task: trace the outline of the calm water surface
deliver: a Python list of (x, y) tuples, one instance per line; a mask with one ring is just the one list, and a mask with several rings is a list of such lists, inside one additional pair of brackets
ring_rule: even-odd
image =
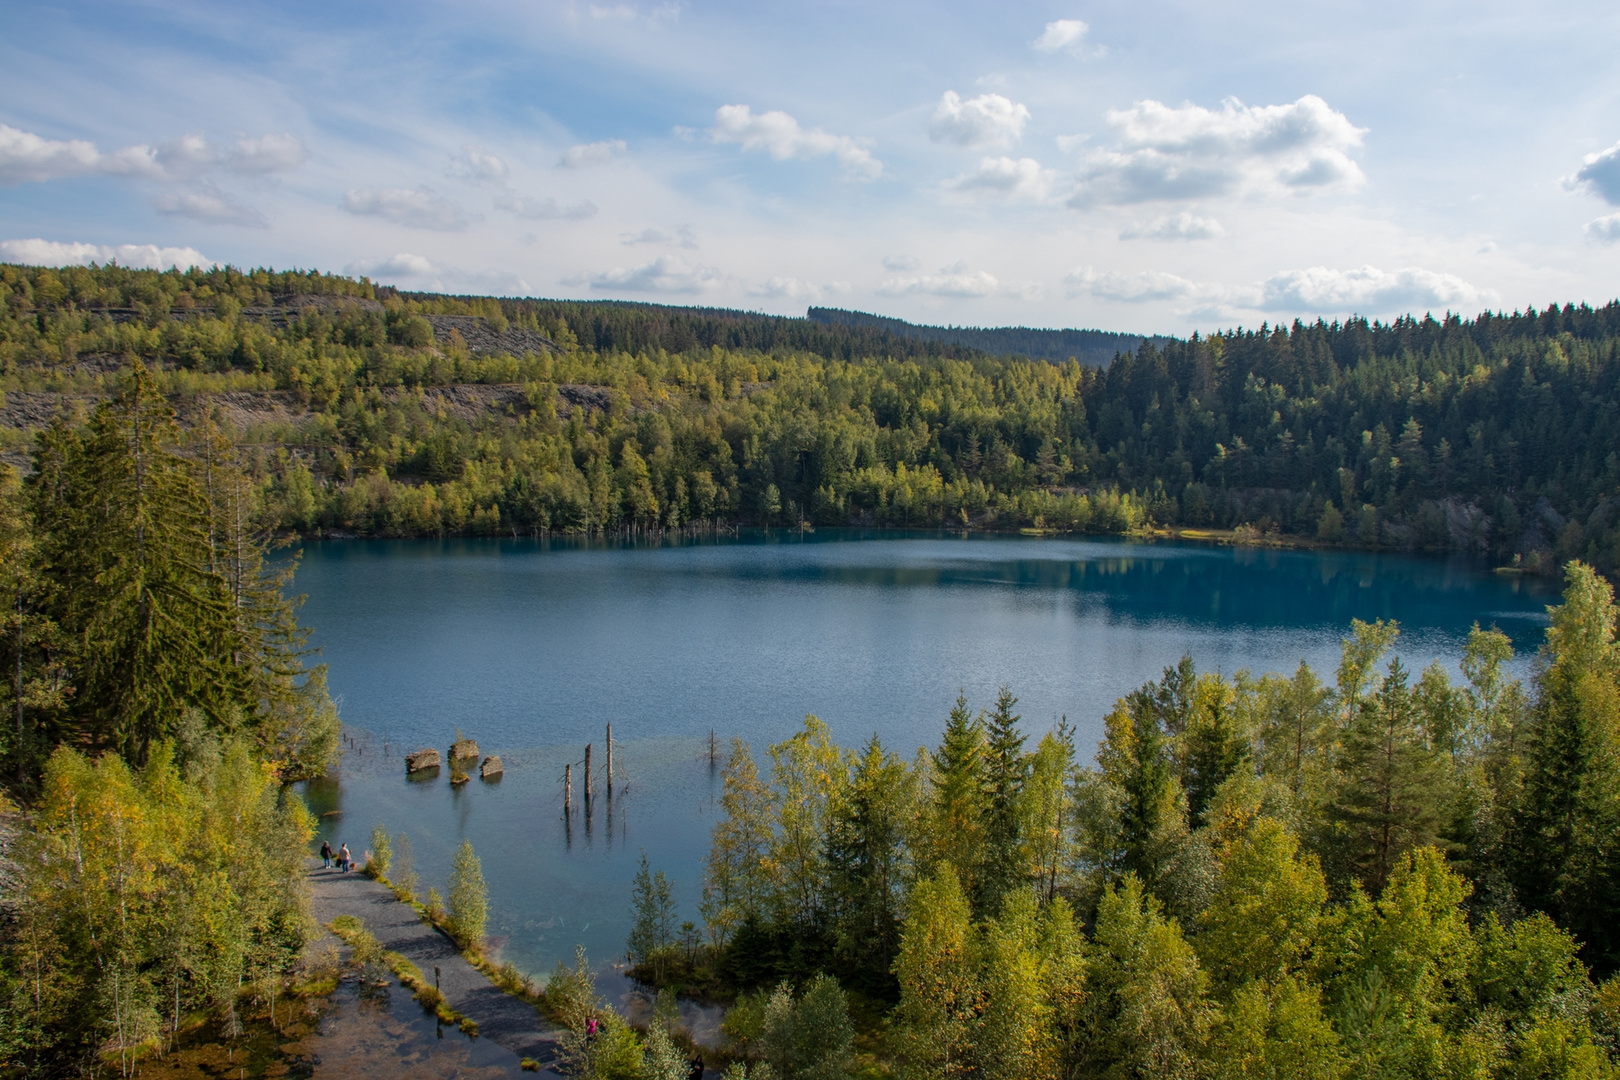
[[(1271, 551), (1125, 542), (824, 532), (746, 536), (728, 541), (645, 546), (521, 541), (340, 541), (306, 545), (296, 581), (353, 745), (336, 780), (307, 786), (325, 835), (362, 849), (375, 822), (410, 835), (423, 882), (444, 889), (451, 855), (464, 836), (473, 839), (491, 888), (491, 928), (509, 959), (529, 971), (546, 970), (581, 943), (598, 963), (620, 955), (628, 928), (628, 884), (642, 850), (674, 880), (683, 918), (698, 922), (699, 877), (720, 784), (707, 752), (710, 733), (749, 740), (758, 756), (815, 712), (847, 746), (874, 735), (906, 757), (936, 740), (959, 687), (981, 708), (1004, 682), (1018, 695), (1025, 732), (1037, 737), (1066, 715), (1090, 750), (1112, 702), (1190, 652), (1202, 670), (1290, 671), (1304, 658), (1329, 680), (1351, 618), (1400, 620), (1402, 655), (1415, 670), (1437, 658), (1454, 665), (1471, 623), (1498, 624), (1526, 652), (1538, 645), (1557, 582), (1492, 575), (1471, 564), (1382, 555)], [(451, 789), (447, 774), (407, 781), (400, 756), (423, 746), (447, 747), (457, 728), (506, 761), (503, 780)], [(563, 815), (563, 766), (575, 762), (576, 804), (584, 745), (593, 742), (598, 770), (607, 723), (630, 790)]]

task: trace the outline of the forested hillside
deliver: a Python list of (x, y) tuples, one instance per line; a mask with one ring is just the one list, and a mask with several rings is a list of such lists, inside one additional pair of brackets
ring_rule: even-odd
[(703, 309), (402, 294), (370, 283), (316, 273), (220, 270), (164, 273), (108, 268), (0, 268), (0, 385), (6, 392), (2, 451), (24, 465), (33, 431), (62, 409), (81, 410), (117, 385), (130, 359), (144, 360), (190, 421), (212, 413), (250, 454), (262, 495), (284, 528), (398, 535), (678, 528), (705, 522), (856, 524), (1121, 531), (1147, 526), (1239, 527), (1367, 548), (1471, 552), (1542, 569), (1577, 555), (1610, 572), (1620, 559), (1620, 391), (1616, 385), (1620, 303), (1501, 315), (1302, 324), (1145, 345), (1102, 368), (1000, 357), (884, 331)]
[(1091, 330), (1057, 330), (1022, 327), (1003, 327), (993, 328), (917, 325), (902, 320), (855, 311), (811, 306), (806, 313), (810, 321), (829, 325), (889, 331), (897, 336), (969, 347), (993, 355), (1016, 355), (1059, 362), (1072, 358), (1091, 366), (1106, 366), (1117, 353), (1136, 351), (1146, 340), (1161, 348), (1169, 339)]

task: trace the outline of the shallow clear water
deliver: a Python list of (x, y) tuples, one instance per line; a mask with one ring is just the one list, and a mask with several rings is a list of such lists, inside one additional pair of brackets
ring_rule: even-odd
[[(1350, 619), (1398, 618), (1404, 630), (1399, 650), (1414, 670), (1438, 658), (1454, 664), (1471, 623), (1498, 624), (1526, 652), (1537, 647), (1558, 582), (1490, 574), (1471, 564), (1395, 556), (1027, 538), (822, 532), (747, 536), (724, 542), (637, 545), (512, 541), (347, 541), (306, 544), (296, 583), (354, 743), (336, 781), (308, 785), (326, 835), (362, 849), (375, 822), (410, 834), (423, 882), (444, 889), (451, 855), (463, 836), (473, 839), (491, 888), (491, 926), (508, 958), (529, 971), (545, 970), (581, 942), (599, 963), (621, 953), (628, 926), (628, 886), (640, 851), (671, 874), (684, 919), (698, 919), (699, 876), (719, 785), (707, 755), (709, 736), (746, 738), (758, 756), (815, 712), (847, 746), (876, 735), (905, 757), (936, 739), (959, 687), (975, 707), (987, 706), (1003, 682), (1018, 695), (1026, 732), (1037, 737), (1066, 714), (1089, 751), (1111, 702), (1189, 652), (1203, 669), (1291, 670), (1304, 658), (1329, 679)], [(503, 780), (451, 789), (446, 770), (426, 780), (406, 780), (401, 754), (427, 745), (445, 750), (458, 728), (506, 761)], [(630, 790), (595, 801), (588, 819), (579, 808), (583, 746), (593, 742), (599, 771), (606, 724)], [(562, 815), (562, 773), (574, 761), (576, 811)]]

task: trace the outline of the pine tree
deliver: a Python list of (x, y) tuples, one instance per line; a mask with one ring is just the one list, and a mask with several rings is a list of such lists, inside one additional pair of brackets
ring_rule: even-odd
[(982, 916), (996, 914), (1006, 893), (1029, 882), (1021, 839), (1021, 800), (1030, 765), (1023, 752), (1024, 737), (1018, 729), (1020, 717), (1011, 711), (1017, 700), (1005, 685), (999, 690), (995, 706), (985, 722), (986, 791), (985, 844), (975, 898), (975, 912)]
[(899, 945), (899, 925), (905, 880), (905, 833), (911, 808), (910, 777), (904, 763), (884, 749), (875, 734), (856, 764), (849, 785), (828, 811), (827, 860), (838, 958), (853, 984), (867, 983), (870, 990), (887, 994), (893, 986), (890, 970)]
[(1589, 961), (1602, 971), (1620, 967), (1620, 846), (1614, 842), (1620, 831), (1620, 648), (1615, 642), (1616, 614), (1612, 586), (1587, 565), (1573, 561), (1566, 569), (1564, 604), (1552, 609), (1537, 684), (1537, 701), (1528, 734), (1523, 787), (1509, 831), (1512, 879), (1522, 903), (1548, 913), (1586, 943)]
[(988, 765), (982, 718), (969, 713), (965, 695), (959, 694), (948, 719), (940, 745), (932, 754), (931, 798), (927, 813), (926, 848), (919, 859), (926, 874), (942, 863), (950, 863), (964, 889), (974, 894), (987, 839), (986, 820), (988, 805)]
[(1398, 657), (1391, 660), (1377, 693), (1363, 697), (1344, 739), (1337, 763), (1336, 790), (1328, 816), (1335, 828), (1335, 844), (1340, 865), (1374, 892), (1381, 890), (1402, 853), (1436, 843), (1449, 822), (1446, 759), (1430, 745), (1414, 703), (1405, 668)]
[(1219, 675), (1198, 675), (1193, 686), (1187, 722), (1177, 741), (1182, 785), (1187, 797), (1189, 827), (1196, 828), (1203, 825), (1206, 810), (1216, 791), (1247, 759), (1250, 751), (1249, 740), (1241, 727), (1232, 686)]
[(136, 362), (125, 389), (96, 409), (83, 439), (59, 426), (38, 444), (32, 502), (43, 537), (42, 568), (53, 580), (54, 617), (74, 642), (76, 657), (74, 708), (91, 742), (141, 762), (154, 741), (169, 735), (186, 706), (198, 706), (223, 730), (254, 707), (251, 672), (233, 663), (241, 642), (225, 581), (212, 570), (214, 554), (208, 533), (209, 507), (178, 447), (181, 438), (172, 412), (143, 366)]

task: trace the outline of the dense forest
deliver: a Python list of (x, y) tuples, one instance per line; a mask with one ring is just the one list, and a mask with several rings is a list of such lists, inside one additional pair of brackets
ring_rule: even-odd
[(902, 320), (856, 311), (811, 306), (805, 316), (812, 322), (856, 328), (884, 330), (899, 336), (968, 347), (992, 355), (1015, 355), (1058, 362), (1072, 358), (1091, 366), (1105, 366), (1119, 353), (1134, 352), (1147, 340), (1159, 348), (1168, 343), (1167, 338), (1088, 330), (1057, 330), (1022, 327), (1003, 327), (993, 328), (917, 325)]
[(1367, 548), (1468, 552), (1545, 571), (1578, 556), (1608, 573), (1620, 558), (1619, 303), (1499, 315), (1261, 326), (1122, 352), (1106, 368), (1005, 357), (886, 331), (707, 309), (404, 294), (360, 280), (304, 272), (134, 271), (114, 266), (56, 269), (0, 267), (0, 386), (6, 394), (3, 450), (24, 468), (30, 430), (117, 388), (130, 361), (143, 361), (190, 423), (208, 415), (231, 430), (281, 528), (395, 535), (663, 530), (726, 523), (1132, 531), (1147, 527), (1236, 528)]
[(1413, 674), (1394, 655), (1396, 625), (1354, 623), (1331, 683), (1303, 664), (1291, 674), (1221, 676), (1185, 660), (1116, 704), (1094, 763), (1081, 763), (1066, 724), (1030, 745), (1007, 689), (984, 711), (959, 698), (937, 747), (908, 762), (874, 738), (856, 751), (835, 746), (815, 716), (760, 763), (740, 740), (731, 753), (700, 906), (707, 937), (676, 936), (679, 914), (644, 863), (635, 891), (630, 949), (642, 977), (673, 987), (739, 996), (724, 1029), (745, 1058), (784, 1080), (892, 1070), (909, 1077), (1085, 1078), (1612, 1077), (1620, 1070), (1620, 855), (1620, 653), (1612, 588), (1588, 566), (1572, 562), (1530, 687), (1509, 676), (1507, 637), (1475, 626), (1456, 684), (1439, 664)]
[(145, 368), (136, 364), (117, 394), (100, 401), (82, 426), (56, 421), (37, 436), (28, 479), (0, 464), (0, 595), (6, 599), (0, 654), (6, 722), (0, 729), (4, 790), (0, 797), (0, 1075), (129, 1075), (138, 1059), (165, 1047), (200, 1011), (239, 1032), (242, 1004), (277, 996), (311, 932), (302, 877), (313, 820), (286, 783), (324, 772), (339, 748), (339, 721), (320, 666), (311, 666), (295, 605), (284, 593), (291, 567), (265, 561), (270, 527), (257, 486), (229, 438), (206, 422), (183, 431)]

